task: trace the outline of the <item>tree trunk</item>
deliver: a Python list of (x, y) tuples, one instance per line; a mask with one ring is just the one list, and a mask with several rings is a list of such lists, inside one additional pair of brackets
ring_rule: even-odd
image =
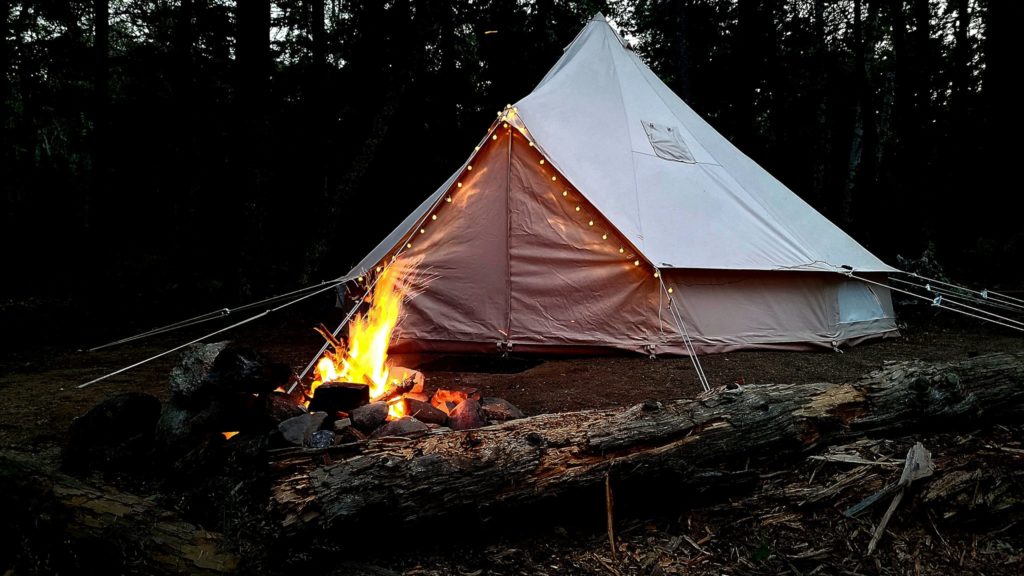
[[(18, 573), (19, 560), (24, 558), (32, 570), (48, 571), (74, 567), (87, 574), (92, 567), (107, 573), (118, 567), (120, 573), (171, 574), (221, 574), (234, 572), (240, 562), (234, 554), (224, 550), (222, 535), (203, 530), (158, 507), (153, 501), (105, 487), (97, 488), (69, 476), (46, 470), (18, 455), (0, 453), (0, 507), (6, 511), (0, 517), (0, 534), (4, 546), (11, 545), (10, 556), (0, 555), (12, 564), (7, 567)], [(47, 562), (42, 566), (31, 562), (40, 560)]]
[(243, 273), (253, 262), (245, 262), (261, 252), (262, 229), (265, 217), (267, 187), (265, 165), (269, 156), (266, 120), (271, 65), (270, 52), (270, 0), (236, 0), (236, 13), (237, 115), (235, 129), (237, 140), (235, 162), (241, 184), (238, 188), (239, 197), (233, 199), (243, 215), (240, 222), (243, 226), (236, 238), (238, 242), (237, 251)]
[(183, 238), (187, 238), (189, 230), (194, 224), (191, 212), (196, 205), (195, 196), (196, 168), (194, 142), (194, 97), (193, 82), (194, 4), (193, 0), (181, 0), (175, 27), (175, 64), (174, 79), (176, 114), (176, 141), (174, 166), (169, 178), (175, 185), (173, 205), (181, 211), (175, 219), (179, 228), (176, 232)]
[(94, 0), (94, 81), (92, 174), (90, 200), (84, 206), (84, 222), (87, 227), (91, 224), (91, 205), (105, 200), (107, 183), (106, 176), (108, 147), (107, 142), (107, 132), (109, 128), (109, 0)]
[(11, 184), (10, 172), (8, 166), (8, 109), (9, 87), (8, 75), (10, 56), (10, 51), (7, 38), (8, 34), (10, 15), (10, 0), (0, 0), (0, 53), (0, 173), (6, 176), (0, 180), (0, 195), (4, 208), (13, 199), (9, 188)]
[(413, 440), (375, 441), (327, 453), (292, 451), (279, 455), (273, 465), (272, 497), (281, 515), (283, 529), (295, 533), (328, 528), (364, 527), (368, 523), (414, 523), (486, 505), (511, 506), (532, 503), (600, 484), (610, 471), (613, 481), (675, 477), (690, 484), (712, 467), (718, 474), (808, 453), (830, 442), (870, 434), (892, 434), (993, 423), (1001, 413), (1024, 407), (1024, 354), (993, 354), (954, 364), (897, 363), (847, 384), (767, 385), (718, 389), (700, 397), (661, 404), (651, 401), (623, 410), (598, 410), (536, 416), (485, 429), (432, 435)]

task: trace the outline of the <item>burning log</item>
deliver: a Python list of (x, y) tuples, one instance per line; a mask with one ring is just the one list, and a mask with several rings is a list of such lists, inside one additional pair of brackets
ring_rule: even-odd
[(350, 412), (356, 408), (368, 404), (370, 400), (369, 386), (365, 384), (342, 382), (327, 382), (317, 387), (308, 407), (310, 412), (319, 411), (334, 414), (338, 412)]
[(972, 425), (1024, 408), (1024, 354), (991, 354), (956, 363), (929, 364), (921, 362), (891, 364), (852, 383), (835, 384), (728, 386), (698, 397), (663, 403), (652, 400), (631, 408), (542, 415), (508, 422), (485, 430), (431, 434), (403, 442), (374, 441), (332, 450), (328, 464), (319, 453), (279, 453), (273, 465), (272, 495), (286, 531), (294, 533), (361, 525), (365, 522), (414, 523), (476, 508), (481, 501), (510, 507), (600, 486), (610, 472), (612, 482), (671, 477), (679, 487), (697, 487), (702, 482), (716, 482), (731, 469), (775, 463), (786, 457), (798, 457), (840, 438)]

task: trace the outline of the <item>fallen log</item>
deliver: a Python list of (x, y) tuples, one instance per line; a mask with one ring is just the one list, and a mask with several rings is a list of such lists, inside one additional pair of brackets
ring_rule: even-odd
[(1024, 407), (1024, 354), (992, 354), (954, 363), (894, 362), (854, 383), (787, 384), (722, 387), (695, 398), (665, 402), (649, 401), (628, 409), (600, 410), (534, 416), (479, 430), (435, 434), (415, 439), (379, 439), (320, 451), (292, 450), (277, 453), (272, 460), (272, 497), (286, 534), (383, 522), (394, 525), (415, 523), (483, 505), (515, 505), (535, 502), (581, 488), (600, 486), (610, 470), (612, 482), (668, 474), (691, 479), (697, 476), (716, 478), (709, 470), (727, 471), (801, 455), (834, 441), (866, 435), (906, 434), (993, 422), (1001, 414)]
[(225, 574), (234, 572), (239, 564), (238, 555), (225, 548), (221, 534), (206, 531), (161, 508), (153, 501), (108, 487), (96, 487), (70, 476), (51, 470), (20, 455), (0, 452), (0, 509), (6, 510), (0, 517), (0, 552), (10, 545), (11, 550), (0, 554), (0, 563), (17, 571), (18, 566), (30, 572), (77, 572), (169, 574)]

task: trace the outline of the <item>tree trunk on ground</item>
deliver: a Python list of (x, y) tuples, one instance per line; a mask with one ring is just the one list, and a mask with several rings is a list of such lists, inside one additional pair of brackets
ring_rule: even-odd
[(278, 454), (273, 465), (272, 495), (286, 531), (292, 534), (376, 523), (394, 527), (488, 506), (525, 505), (601, 484), (610, 472), (613, 482), (670, 477), (693, 486), (703, 477), (718, 483), (722, 474), (807, 453), (830, 442), (866, 435), (901, 434), (994, 422), (999, 414), (1024, 407), (1024, 354), (994, 354), (953, 364), (898, 363), (873, 373), (852, 384), (764, 385), (718, 389), (699, 398), (660, 403), (652, 401), (627, 409), (599, 410), (536, 416), (485, 429), (432, 435), (417, 439), (379, 440), (321, 452), (286, 451)]
[(0, 506), (6, 512), (0, 516), (0, 534), (3, 538), (3, 546), (12, 546), (10, 555), (0, 554), (0, 558), (10, 561), (9, 567), (18, 573), (19, 559), (26, 559), (30, 568), (44, 572), (67, 565), (79, 567), (87, 573), (90, 567), (105, 571), (120, 567), (120, 573), (175, 574), (221, 574), (234, 572), (239, 561), (234, 553), (223, 550), (223, 540), (220, 534), (205, 531), (158, 507), (153, 501), (105, 487), (97, 488), (69, 476), (47, 470), (18, 456), (0, 453)]

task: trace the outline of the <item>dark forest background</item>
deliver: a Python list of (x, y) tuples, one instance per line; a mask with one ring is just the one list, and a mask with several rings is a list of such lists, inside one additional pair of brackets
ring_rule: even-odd
[(614, 19), (654, 70), (701, 115), (803, 198), (886, 261), (918, 256), (929, 247), (953, 278), (990, 287), (1018, 288), (1023, 279), (1024, 233), (1015, 209), (1022, 118), (1012, 88), (1021, 69), (1016, 31), (1024, 3), (1012, 0), (575, 0), (174, 0), (0, 0), (3, 30), (0, 46), (0, 155), (3, 275), (0, 320), (8, 336), (50, 332), (58, 326), (87, 327), (90, 340), (283, 291), (343, 274), (460, 164), (501, 108), (528, 93), (591, 15), (599, 10)]

